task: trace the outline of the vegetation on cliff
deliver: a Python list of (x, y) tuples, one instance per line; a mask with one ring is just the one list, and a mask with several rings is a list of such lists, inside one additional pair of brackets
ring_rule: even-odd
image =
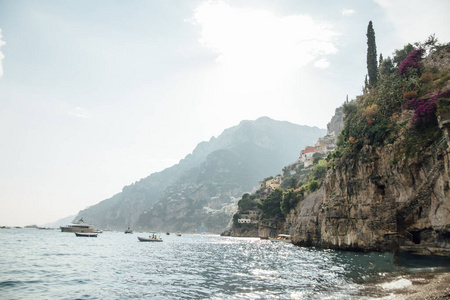
[[(441, 112), (448, 108), (448, 100), (450, 93), (447, 84), (450, 75), (449, 70), (440, 70), (436, 68), (428, 68), (422, 64), (424, 54), (431, 55), (442, 54), (450, 52), (450, 44), (440, 45), (432, 35), (425, 43), (416, 43), (413, 47), (409, 44), (405, 46), (403, 50), (396, 50), (393, 60), (389, 57), (381, 62), (378, 81), (376, 85), (365, 86), (362, 95), (358, 96), (356, 100), (344, 104), (345, 122), (344, 128), (338, 139), (336, 152), (329, 156), (330, 166), (334, 167), (338, 164), (347, 163), (349, 159), (367, 160), (370, 155), (368, 151), (374, 147), (395, 143), (397, 139), (402, 139), (402, 143), (397, 143), (393, 157), (392, 162), (406, 161), (412, 156), (418, 154), (420, 149), (424, 148), (441, 139), (442, 134), (437, 125), (437, 119), (438, 105)], [(399, 116), (407, 110), (413, 110), (413, 116), (410, 122)], [(411, 49), (410, 53), (404, 58), (405, 52)]]
[[(259, 220), (268, 220), (283, 221), (288, 214), (309, 194), (317, 190), (320, 186), (323, 179), (326, 175), (327, 167), (327, 162), (321, 153), (314, 154), (313, 166), (309, 168), (304, 168), (304, 164), (293, 164), (283, 169), (283, 179), (280, 187), (274, 188), (261, 188), (252, 194), (244, 194), (238, 204), (238, 211), (233, 217), (233, 225), (236, 229), (244, 226), (238, 222), (242, 215), (252, 210), (259, 211)], [(268, 177), (263, 180), (264, 183), (274, 178)]]
[(375, 30), (374, 32), (372, 21), (370, 21), (367, 30), (367, 43), (368, 47), (367, 54), (367, 64), (369, 79), (369, 84), (373, 86), (374, 85), (376, 85), (378, 78), (377, 54), (375, 36)]

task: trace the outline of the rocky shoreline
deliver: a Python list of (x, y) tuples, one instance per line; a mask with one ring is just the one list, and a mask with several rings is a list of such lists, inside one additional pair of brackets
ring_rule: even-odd
[(361, 292), (361, 298), (368, 299), (382, 299), (405, 300), (421, 300), (425, 299), (430, 300), (450, 299), (450, 271), (433, 271), (422, 273), (411, 274), (403, 275), (387, 281), (382, 281), (373, 283), (364, 288)]

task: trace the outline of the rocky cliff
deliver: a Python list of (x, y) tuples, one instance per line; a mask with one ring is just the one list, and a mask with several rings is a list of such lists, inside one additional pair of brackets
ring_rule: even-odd
[(336, 107), (335, 113), (330, 121), (327, 125), (327, 135), (332, 135), (337, 137), (343, 129), (344, 123), (343, 118), (344, 120), (344, 115), (342, 109), (344, 108), (341, 106), (337, 108)]
[[(238, 224), (225, 234), (237, 236), (275, 236), (281, 233), (290, 233), (294, 245), (311, 246), (358, 251), (378, 251), (407, 252), (415, 254), (433, 254), (450, 256), (450, 89), (450, 46), (446, 45), (433, 53), (422, 61), (420, 69), (412, 69), (402, 75), (393, 65), (387, 73), (382, 74), (376, 87), (368, 87), (363, 95), (336, 110), (336, 114), (328, 125), (328, 133), (343, 131), (338, 137), (338, 148), (327, 156), (328, 170), (322, 180), (319, 190), (311, 193), (302, 181), (289, 192), (283, 189), (283, 196), (278, 199), (280, 206), (286, 205), (289, 193), (296, 193), (301, 200), (288, 211), (280, 211), (270, 219), (265, 218), (264, 205), (258, 205), (261, 210), (256, 230), (245, 224)], [(345, 113), (345, 124), (339, 123)], [(258, 201), (263, 204), (265, 200), (262, 196)], [(290, 179), (287, 171), (284, 178)]]
[[(339, 158), (334, 160), (319, 191), (307, 196), (287, 217), (281, 230), (291, 233), (294, 244), (347, 250), (368, 251), (403, 251), (415, 254), (427, 254), (450, 255), (450, 142), (448, 132), (450, 123), (438, 114), (439, 124), (436, 120), (436, 108), (433, 96), (437, 93), (448, 95), (450, 50), (448, 46), (442, 52), (431, 55), (422, 62), (421, 77), (400, 77), (394, 73), (391, 77), (408, 87), (392, 99), (400, 104), (406, 102), (401, 95), (416, 95), (416, 110), (398, 109), (399, 104), (395, 107), (392, 101), (386, 103), (392, 107), (393, 114), (385, 113), (389, 117), (382, 120), (387, 126), (376, 125), (377, 118), (381, 118), (379, 112), (373, 114), (375, 100), (386, 101), (386, 91), (382, 94), (375, 90), (359, 99), (352, 112), (354, 116), (361, 115), (366, 118), (367, 122), (358, 116), (360, 123), (346, 122), (347, 134), (341, 137), (342, 151), (348, 151), (346, 155), (335, 155)], [(383, 127), (387, 133), (385, 140), (374, 142), (373, 135), (382, 132)], [(390, 82), (386, 82), (378, 90), (385, 89)], [(413, 78), (420, 83), (413, 87)], [(427, 105), (426, 113), (420, 105)], [(358, 128), (366, 128), (362, 135)], [(366, 133), (372, 129), (372, 137)], [(437, 91), (430, 94), (430, 89)]]
[(285, 230), (291, 233), (295, 244), (349, 250), (372, 251), (407, 251), (424, 254), (450, 254), (450, 213), (449, 148), (444, 148), (448, 141), (438, 145), (434, 144), (421, 150), (421, 154), (405, 163), (393, 164), (393, 154), (396, 144), (375, 148), (365, 149), (369, 155), (366, 161), (358, 160), (348, 161), (329, 173), (319, 191), (309, 196), (297, 206), (297, 216), (293, 213), (288, 216), (285, 223)]

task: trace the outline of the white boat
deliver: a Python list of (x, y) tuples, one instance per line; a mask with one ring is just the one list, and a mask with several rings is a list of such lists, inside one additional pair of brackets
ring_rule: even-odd
[(87, 233), (75, 232), (75, 235), (78, 237), (97, 237), (98, 234), (96, 233)]
[(66, 226), (61, 226), (61, 232), (73, 232), (90, 233), (94, 233), (95, 231), (94, 227), (91, 225), (84, 223), (83, 219), (81, 218), (77, 223), (73, 223)]
[(275, 238), (269, 238), (269, 240), (273, 242), (277, 242), (292, 243), (291, 238), (290, 240), (290, 235), (284, 234), (280, 234)]
[(175, 235), (180, 236), (182, 235), (181, 232), (176, 232), (178, 233)]
[(162, 242), (164, 241), (160, 238), (156, 237), (155, 238), (151, 237), (148, 238), (140, 237), (139, 236), (137, 237), (140, 242)]

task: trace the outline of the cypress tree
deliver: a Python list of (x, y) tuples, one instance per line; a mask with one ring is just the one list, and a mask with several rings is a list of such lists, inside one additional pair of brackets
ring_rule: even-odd
[(367, 66), (370, 86), (375, 86), (377, 82), (378, 77), (377, 54), (375, 38), (375, 33), (373, 28), (372, 21), (370, 21), (367, 30), (367, 46), (368, 44), (367, 53)]

